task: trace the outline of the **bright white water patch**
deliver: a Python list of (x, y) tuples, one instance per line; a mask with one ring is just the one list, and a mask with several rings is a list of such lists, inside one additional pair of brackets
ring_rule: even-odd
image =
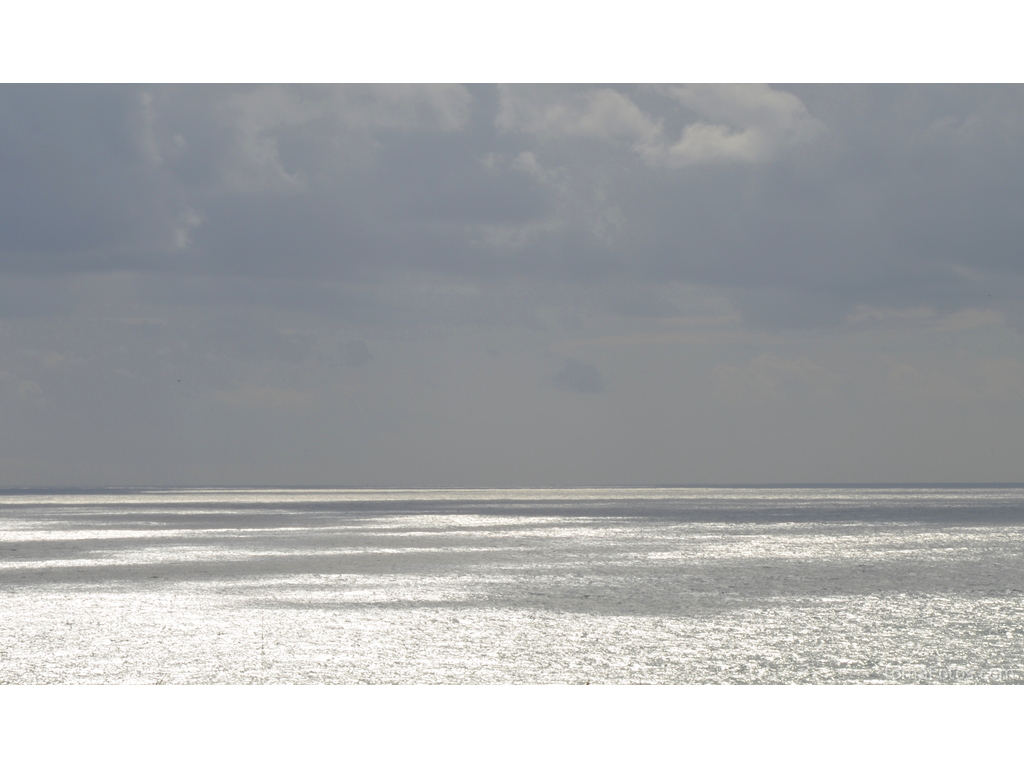
[(1024, 682), (1024, 488), (590, 489), (331, 491), (160, 490), (70, 494), (12, 493), (0, 496), (0, 683), (401, 683)]

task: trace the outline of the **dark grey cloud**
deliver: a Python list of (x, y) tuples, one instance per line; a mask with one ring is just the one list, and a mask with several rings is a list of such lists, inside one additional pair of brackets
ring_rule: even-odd
[(0, 89), (0, 231), (0, 248), (5, 268), (34, 271), (73, 271), (83, 268), (107, 268), (140, 263), (129, 252), (147, 251), (172, 238), (176, 203), (180, 205), (174, 185), (158, 161), (159, 146), (152, 130), (152, 110), (142, 89), (125, 87), (73, 86), (5, 86)]
[[(543, 88), (163, 87), (10, 87), (0, 90), (0, 269), (47, 274), (123, 270), (232, 278), (389, 281), (409, 271), (481, 280), (534, 279), (577, 285), (608, 284), (617, 296), (670, 279), (701, 283), (724, 290), (754, 326), (835, 325), (859, 304), (900, 308), (926, 303), (946, 312), (976, 304), (993, 286), (1021, 276), (1024, 99), (1015, 87)], [(623, 303), (626, 313), (649, 311)]]
[(77, 293), (72, 280), (64, 275), (52, 276), (29, 274), (7, 273), (0, 280), (0, 318), (39, 317), (62, 316), (73, 313), (81, 298)]
[(1024, 261), (1016, 244), (1024, 233), (1019, 214), (1024, 190), (1018, 182), (1024, 161), (1018, 136), (1023, 124), (1019, 88), (797, 88), (812, 115), (819, 113), (827, 130), (805, 156), (712, 174), (676, 175), (644, 190), (636, 211), (650, 210), (651, 236), (644, 253), (654, 273), (724, 286), (753, 323), (773, 325), (837, 323), (858, 303), (898, 308), (926, 304), (947, 312), (975, 304), (1008, 275), (1019, 275)]
[(373, 361), (374, 357), (368, 346), (364, 341), (359, 340), (355, 340), (344, 343), (341, 347), (341, 358), (344, 365), (355, 367), (359, 367), (367, 364)]
[(572, 358), (567, 358), (561, 368), (554, 375), (552, 379), (556, 387), (565, 391), (581, 393), (599, 393), (604, 391), (605, 386), (603, 377), (598, 369), (592, 365)]

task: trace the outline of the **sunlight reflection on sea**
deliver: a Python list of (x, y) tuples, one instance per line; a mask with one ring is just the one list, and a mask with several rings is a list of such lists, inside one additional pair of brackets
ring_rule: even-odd
[(15, 683), (551, 683), (1024, 682), (1024, 568), (1024, 488), (914, 488), (604, 489), (488, 490), (158, 490), (91, 493), (7, 493), (0, 496), (0, 682)]

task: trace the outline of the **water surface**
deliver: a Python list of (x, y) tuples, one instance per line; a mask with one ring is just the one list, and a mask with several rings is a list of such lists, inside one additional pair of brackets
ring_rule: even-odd
[(614, 488), (479, 490), (137, 490), (90, 492), (7, 492), (0, 495), (0, 681), (7, 683), (648, 683), (1024, 682), (1024, 487), (847, 488)]

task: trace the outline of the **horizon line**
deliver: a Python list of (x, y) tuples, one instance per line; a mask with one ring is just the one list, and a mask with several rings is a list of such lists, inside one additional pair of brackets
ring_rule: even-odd
[(267, 485), (60, 485), (45, 486), (41, 485), (0, 486), (0, 495), (15, 493), (69, 493), (167, 491), (193, 491), (198, 490), (221, 491), (407, 491), (417, 490), (430, 491), (454, 490), (465, 491), (510, 490), (567, 490), (587, 488), (598, 489), (652, 490), (659, 489), (784, 489), (819, 488), (1024, 488), (1024, 480), (973, 482), (966, 481), (942, 482), (915, 481), (903, 482), (793, 482), (634, 484), (512, 485), (293, 485), (289, 484)]

